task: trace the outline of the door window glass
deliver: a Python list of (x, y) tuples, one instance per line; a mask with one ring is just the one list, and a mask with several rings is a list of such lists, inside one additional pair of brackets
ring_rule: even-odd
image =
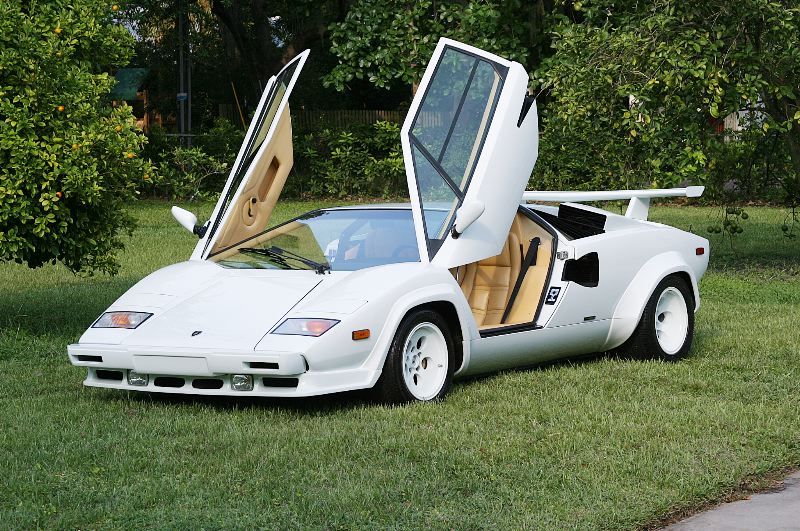
[[(409, 138), (412, 148), (413, 161), (428, 242), (429, 253), (432, 257), (441, 245), (452, 223), (454, 215), (466, 192), (490, 125), (507, 69), (493, 62), (452, 47), (446, 47), (434, 71), (411, 127)], [(430, 212), (447, 211), (447, 216), (437, 215), (438, 224), (426, 218)]]

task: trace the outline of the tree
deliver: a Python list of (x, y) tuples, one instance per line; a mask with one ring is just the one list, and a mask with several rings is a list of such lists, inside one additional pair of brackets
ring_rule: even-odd
[(331, 26), (332, 52), (338, 57), (339, 63), (326, 78), (326, 83), (342, 90), (354, 80), (367, 79), (378, 87), (387, 87), (398, 81), (410, 86), (419, 82), (439, 37), (450, 37), (526, 64), (537, 64), (545, 47), (544, 16), (554, 8), (551, 1), (524, 2), (520, 0), (502, 1), (435, 2), (431, 0), (414, 1), (402, 0), (360, 0), (351, 6), (343, 21)]
[[(752, 175), (752, 168), (760, 156), (775, 157), (773, 168), (794, 168), (780, 177), (787, 202), (797, 205), (800, 170), (800, 111), (797, 89), (800, 82), (800, 11), (795, 0), (687, 1), (652, 0), (645, 2), (609, 0), (590, 0), (574, 3), (578, 17), (557, 17), (552, 30), (554, 50), (535, 75), (549, 101), (543, 116), (542, 154), (535, 176), (547, 185), (558, 181), (569, 186), (643, 185), (668, 186), (687, 181), (727, 181)], [(742, 135), (720, 134), (721, 119), (735, 111), (748, 111), (750, 118)], [(773, 149), (762, 149), (767, 140)]]
[(86, 0), (29, 2), (21, 0), (5, 0), (0, 5), (0, 260), (15, 261), (33, 267), (58, 260), (73, 271), (117, 271), (116, 252), (123, 247), (120, 235), (133, 228), (132, 218), (124, 212), (125, 204), (135, 196), (135, 183), (148, 178), (146, 164), (137, 156), (143, 142), (129, 108), (124, 105), (113, 107), (107, 96), (115, 81), (108, 71), (127, 62), (132, 52), (132, 38), (125, 28), (113, 23), (117, 5)]

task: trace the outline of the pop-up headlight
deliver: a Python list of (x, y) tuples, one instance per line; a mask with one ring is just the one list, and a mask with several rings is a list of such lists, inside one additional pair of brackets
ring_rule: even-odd
[(118, 311), (114, 312), (105, 312), (92, 326), (92, 328), (112, 328), (135, 329), (154, 314), (150, 313), (142, 312), (133, 312)]
[(283, 321), (272, 333), (282, 335), (297, 335), (318, 337), (340, 322), (334, 319), (318, 319), (296, 318), (291, 318)]

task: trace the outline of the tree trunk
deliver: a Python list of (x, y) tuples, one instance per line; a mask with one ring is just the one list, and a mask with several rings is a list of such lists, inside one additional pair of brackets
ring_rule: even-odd
[(782, 135), (787, 145), (792, 167), (794, 171), (792, 176), (787, 178), (783, 183), (784, 189), (786, 193), (786, 200), (788, 205), (793, 206), (800, 204), (800, 126), (786, 110), (790, 108), (789, 103), (793, 103), (793, 108), (798, 108), (800, 102), (791, 102), (784, 97), (780, 102), (774, 96), (762, 93), (761, 98), (765, 106), (766, 112), (774, 119), (779, 122), (785, 122), (792, 119), (792, 126), (790, 130)]

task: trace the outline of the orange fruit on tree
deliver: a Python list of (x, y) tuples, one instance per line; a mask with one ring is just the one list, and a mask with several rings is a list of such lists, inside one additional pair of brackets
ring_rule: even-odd
[(121, 132), (122, 130), (122, 126), (118, 125), (115, 127), (115, 131), (117, 132)]
[(57, 109), (59, 112), (64, 112), (65, 108), (64, 105), (59, 105), (58, 104)]
[(116, 12), (117, 11), (119, 10), (119, 5), (115, 4), (111, 6), (112, 11)]
[(56, 27), (53, 31), (55, 32), (53, 33), (59, 34), (63, 31), (62, 30), (60, 27)]
[(63, 192), (59, 191), (55, 193), (57, 198), (61, 198), (63, 194), (61, 193)]
[(126, 155), (126, 157), (130, 159), (134, 158), (135, 154), (132, 152), (128, 152)]

